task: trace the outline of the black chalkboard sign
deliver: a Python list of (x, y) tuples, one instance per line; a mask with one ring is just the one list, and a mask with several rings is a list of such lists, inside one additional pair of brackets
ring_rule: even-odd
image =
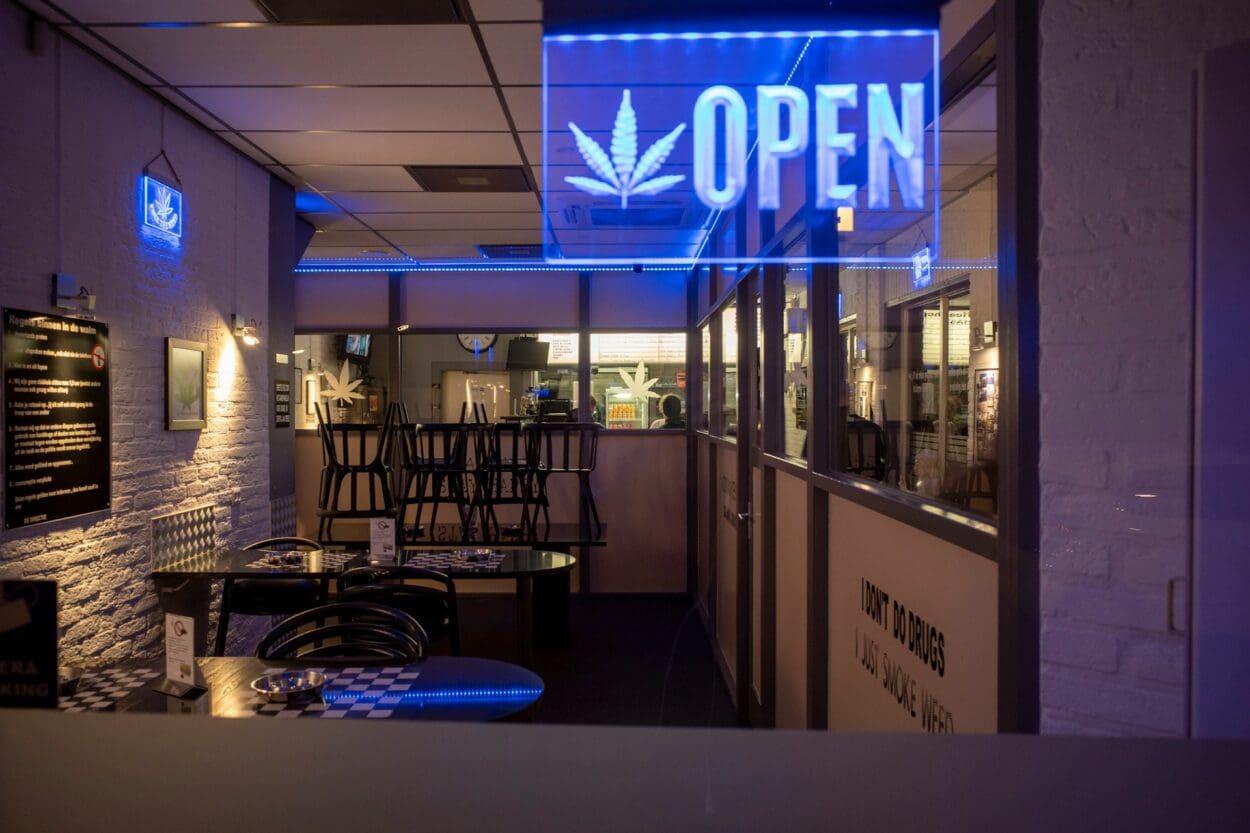
[(56, 583), (51, 581), (2, 581), (0, 585), (0, 707), (37, 707), (56, 708), (58, 699), (57, 627)]
[(110, 508), (110, 478), (109, 341), (107, 324), (5, 308), (3, 312), (3, 366), (5, 457), (4, 461), (5, 529), (11, 529), (85, 514)]
[(292, 426), (291, 395), (291, 382), (287, 380), (274, 380), (274, 427), (280, 428)]

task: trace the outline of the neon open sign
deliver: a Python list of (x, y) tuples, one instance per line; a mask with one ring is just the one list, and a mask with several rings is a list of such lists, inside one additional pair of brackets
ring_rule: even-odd
[[(546, 35), (544, 39), (544, 158), (545, 254), (548, 260), (589, 265), (794, 262), (911, 263), (917, 226), (937, 257), (940, 207), (934, 188), (938, 163), (938, 34), (931, 30)], [(782, 251), (763, 237), (769, 230), (791, 240), (806, 231), (812, 244)], [(839, 212), (865, 212), (859, 222), (827, 222)]]

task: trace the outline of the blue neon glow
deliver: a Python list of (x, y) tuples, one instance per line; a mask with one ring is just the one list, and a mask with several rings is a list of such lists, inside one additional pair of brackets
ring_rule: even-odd
[(144, 174), (141, 181), (142, 204), (141, 209), (141, 219), (146, 232), (150, 232), (174, 242), (181, 241), (184, 221), (183, 204), (183, 196), (181, 191), (172, 186)]
[(505, 687), (501, 688), (455, 688), (420, 691), (386, 692), (371, 695), (364, 692), (324, 690), (322, 696), (326, 703), (363, 703), (382, 704), (394, 702), (409, 704), (420, 704), (431, 703), (444, 704), (534, 700), (543, 695), (543, 687)]
[[(910, 266), (912, 252), (899, 241), (880, 242), (880, 225), (868, 222), (848, 226), (804, 257), (762, 256), (762, 241), (726, 233), (725, 211), (747, 205), (746, 227), (756, 228), (755, 211), (774, 212), (767, 225), (776, 229), (809, 215), (812, 229), (824, 227), (823, 215), (847, 203), (857, 210), (910, 215), (900, 229), (924, 223), (936, 259), (940, 221), (937, 193), (940, 50), (936, 29), (746, 29), (740, 30), (551, 34), (543, 37), (543, 148), (544, 255), (549, 264), (600, 268), (646, 266), (689, 268), (701, 264), (731, 265), (735, 272), (755, 264), (828, 263)], [(795, 114), (806, 98), (815, 109), (819, 88), (857, 88), (858, 96), (839, 104), (838, 118), (801, 118)], [(818, 183), (806, 182), (825, 154), (822, 182), (836, 199), (817, 202)], [(672, 225), (645, 221), (659, 206), (681, 218)], [(701, 93), (715, 88), (735, 91), (707, 101), (707, 113), (694, 106)], [(603, 208), (616, 197), (615, 220), (603, 220)], [(825, 133), (836, 133), (842, 143), (833, 155)], [(747, 129), (745, 142), (737, 132), (745, 102)], [(767, 132), (758, 101), (769, 100)], [(789, 99), (790, 105), (770, 106), (773, 99)]]

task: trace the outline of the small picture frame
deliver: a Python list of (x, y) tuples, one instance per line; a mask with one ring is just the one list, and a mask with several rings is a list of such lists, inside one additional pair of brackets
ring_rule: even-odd
[(166, 429), (172, 431), (205, 429), (207, 422), (207, 380), (206, 363), (207, 345), (203, 343), (167, 337)]
[(294, 404), (303, 404), (304, 373), (301, 368), (296, 367), (294, 370)]

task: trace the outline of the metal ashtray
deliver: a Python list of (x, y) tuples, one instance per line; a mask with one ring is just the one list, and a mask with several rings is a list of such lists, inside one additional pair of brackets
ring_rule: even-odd
[(84, 668), (75, 666), (62, 666), (58, 668), (58, 685), (59, 695), (63, 697), (69, 697), (75, 694), (79, 686), (81, 679), (84, 674)]
[(466, 563), (483, 563), (489, 561), (492, 551), (487, 548), (472, 548), (470, 549), (457, 549), (453, 551), (454, 555)]
[(264, 675), (251, 682), (250, 687), (267, 701), (278, 703), (315, 700), (319, 698), (327, 679), (322, 673), (311, 671), (288, 671)]

